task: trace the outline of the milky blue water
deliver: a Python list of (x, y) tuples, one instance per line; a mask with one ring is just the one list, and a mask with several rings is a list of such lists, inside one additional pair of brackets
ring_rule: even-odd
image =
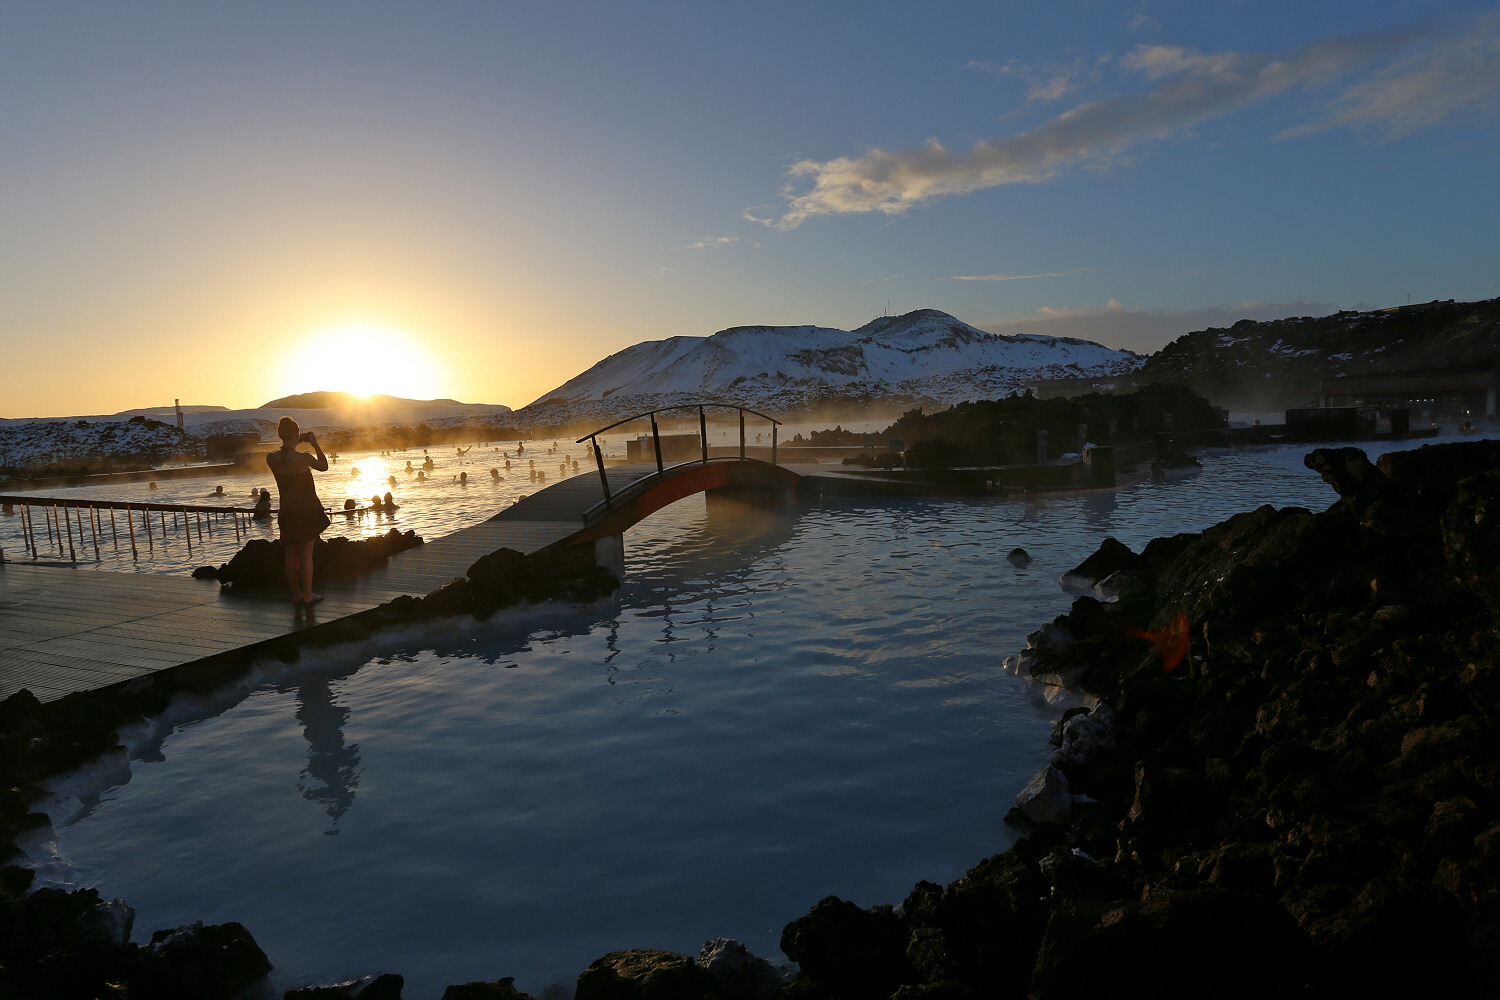
[[(409, 999), (438, 998), (446, 984), (510, 976), (533, 995), (565, 991), (589, 961), (613, 949), (648, 946), (692, 953), (713, 936), (736, 937), (777, 962), (780, 929), (828, 893), (865, 905), (900, 902), (915, 880), (945, 881), (1013, 842), (1001, 819), (1028, 776), (1046, 760), (1045, 738), (1056, 715), (1000, 666), (1032, 630), (1069, 606), (1055, 581), (1111, 534), (1135, 548), (1156, 535), (1199, 529), (1262, 503), (1326, 508), (1335, 494), (1300, 463), (1305, 449), (1289, 447), (1205, 453), (1200, 475), (1105, 493), (1049, 497), (1041, 507), (1000, 500), (827, 501), (781, 516), (693, 497), (656, 514), (626, 535), (627, 581), (614, 599), (584, 608), (554, 607), (501, 616), (485, 624), (456, 620), (305, 660), (216, 715), (180, 724), (138, 747), (128, 780), (107, 789), (60, 830), (56, 850), (74, 880), (137, 908), (136, 937), (193, 920), (245, 922), (275, 964), (275, 990), (387, 970), (405, 975)], [(1003, 558), (1018, 545), (1034, 558), (1023, 570)]]

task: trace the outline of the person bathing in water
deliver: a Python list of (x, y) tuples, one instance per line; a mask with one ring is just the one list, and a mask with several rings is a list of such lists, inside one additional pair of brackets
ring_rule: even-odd
[[(310, 605), (324, 599), (312, 591), (314, 545), (317, 538), (331, 523), (316, 492), (311, 471), (328, 471), (329, 463), (314, 434), (301, 431), (296, 421), (284, 415), (277, 424), (282, 448), (267, 454), (267, 462), (278, 486), (279, 502), (278, 520), (284, 552), (286, 577), (292, 592), (292, 603)], [(312, 445), (315, 454), (298, 451), (296, 446), (304, 441)]]

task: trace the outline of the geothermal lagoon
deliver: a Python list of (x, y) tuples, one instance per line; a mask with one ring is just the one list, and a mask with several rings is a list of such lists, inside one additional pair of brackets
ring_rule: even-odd
[[(543, 606), (504, 612), (485, 623), (452, 619), (258, 668), (249, 684), (131, 735), (129, 765), (58, 785), (59, 807), (68, 814), (54, 843), (32, 845), (33, 862), (54, 882), (95, 887), (136, 907), (135, 938), (191, 921), (242, 921), (275, 964), (275, 991), (391, 970), (407, 977), (406, 997), (437, 998), (447, 984), (509, 976), (533, 996), (564, 996), (588, 962), (611, 950), (649, 946), (694, 954), (707, 939), (726, 935), (778, 963), (780, 928), (830, 893), (863, 905), (900, 902), (917, 879), (946, 882), (1015, 839), (1001, 819), (1030, 775), (1045, 762), (1056, 710), (1001, 666), (1031, 631), (1069, 606), (1055, 580), (1112, 535), (1136, 549), (1155, 536), (1199, 529), (1259, 505), (1327, 507), (1337, 496), (1302, 464), (1303, 446), (1205, 452), (1201, 474), (1109, 492), (1047, 496), (1040, 505), (997, 499), (812, 501), (782, 515), (694, 496), (652, 516), (625, 535), (627, 578), (614, 598), (587, 607)], [(426, 535), (478, 519), (408, 502), (393, 523), (424, 517)], [(1004, 559), (1018, 545), (1033, 561), (1021, 569)]]

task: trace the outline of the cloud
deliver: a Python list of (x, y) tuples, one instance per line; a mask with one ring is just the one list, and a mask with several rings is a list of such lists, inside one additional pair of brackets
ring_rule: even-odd
[(1379, 132), (1387, 141), (1436, 124), (1464, 107), (1493, 107), (1500, 92), (1500, 13), (1492, 12), (1477, 18), (1461, 35), (1433, 39), (1395, 63), (1347, 89), (1332, 104), (1324, 120), (1284, 130), (1277, 138), (1289, 138), (1337, 128)]
[[(1177, 46), (1141, 45), (1118, 61), (1121, 69), (1157, 84), (1144, 93), (1116, 95), (1078, 106), (1029, 131), (976, 143), (968, 152), (950, 150), (934, 138), (920, 148), (892, 152), (875, 147), (858, 156), (798, 161), (787, 170), (789, 180), (782, 193), (789, 204), (779, 218), (757, 219), (786, 231), (817, 215), (865, 213), (900, 215), (933, 199), (1005, 185), (1042, 182), (1078, 165), (1104, 165), (1140, 143), (1164, 139), (1205, 121), (1297, 89), (1323, 86), (1347, 75), (1376, 56), (1397, 50), (1410, 36), (1390, 33), (1317, 43), (1285, 56), (1231, 52), (1208, 54)], [(805, 180), (811, 187), (798, 194), (796, 188)]]
[(1302, 315), (1323, 316), (1338, 310), (1334, 305), (1316, 302), (1244, 302), (1236, 304), (1221, 304), (1192, 310), (1156, 311), (1127, 307), (1117, 299), (1110, 299), (1101, 309), (1081, 309), (1044, 307), (1038, 310), (1036, 317), (976, 323), (977, 327), (992, 333), (1012, 335), (1024, 333), (1063, 337), (1076, 337), (1142, 353), (1154, 352), (1178, 336), (1198, 330), (1229, 327), (1241, 319), (1270, 320)]
[(743, 242), (747, 242), (751, 246), (760, 246), (753, 241), (744, 241), (738, 236), (720, 236), (718, 237), (706, 237), (687, 245), (681, 249), (692, 251), (700, 251), (725, 248)]
[(1030, 274), (999, 274), (977, 275), (952, 275), (949, 280), (968, 281), (998, 282), (1063, 277), (1091, 270), (1087, 268), (1078, 268), (1067, 271)]
[(976, 69), (1003, 78), (1018, 78), (1027, 84), (1027, 103), (1044, 103), (1058, 100), (1077, 90), (1086, 79), (1098, 74), (1081, 58), (1065, 63), (1052, 63), (1036, 66), (1012, 60), (1001, 63), (983, 62), (972, 60), (966, 64), (965, 69)]

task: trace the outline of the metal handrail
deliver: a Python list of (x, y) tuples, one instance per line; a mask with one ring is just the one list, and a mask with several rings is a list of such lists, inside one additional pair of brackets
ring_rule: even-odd
[[(185, 538), (191, 553), (191, 525), (187, 514), (210, 514), (233, 516), (237, 544), (243, 536), (241, 517), (248, 522), (256, 516), (279, 512), (251, 507), (149, 502), (73, 499), (38, 496), (34, 494), (14, 495), (0, 494), (0, 504), (7, 508), (21, 506), (22, 539), (34, 562), (39, 558), (39, 546), (35, 537), (34, 517), (30, 513), (31, 507), (43, 508), (45, 528), (51, 548), (54, 527), (59, 550), (66, 534), (70, 561), (77, 562), (73, 539), (75, 521), (80, 545), (84, 543), (84, 527), (80, 510), (90, 509), (89, 525), (96, 561), (100, 558), (99, 536), (102, 532), (102, 521), (95, 518), (94, 510), (110, 510), (110, 531), (115, 543), (119, 543), (118, 530), (114, 520), (114, 510), (127, 511), (127, 528), (133, 558), (138, 558), (134, 514), (140, 511), (150, 547), (154, 552), (154, 535), (148, 513), (161, 513), (161, 532), (165, 542), (167, 530), (166, 513), (172, 512), (174, 526), (180, 514)], [(355, 515), (378, 509), (371, 505), (352, 508), (324, 507), (330, 515)], [(75, 510), (75, 520), (58, 515), (58, 508)], [(202, 539), (202, 517), (198, 516), (197, 525), (200, 543)]]
[(622, 419), (579, 438), (574, 443), (589, 442), (595, 457), (604, 497), (602, 504), (596, 504), (583, 514), (584, 523), (601, 506), (612, 510), (613, 498), (608, 481), (601, 449), (597, 439), (601, 433), (646, 417), (650, 417), (657, 469), (656, 476), (663, 475), (665, 470), (661, 450), (660, 434), (656, 414), (673, 410), (697, 408), (698, 412), (702, 463), (707, 464), (709, 460), (705, 408), (710, 407), (733, 409), (739, 413), (739, 460), (746, 460), (745, 414), (749, 413), (766, 420), (772, 425), (771, 464), (776, 465), (777, 429), (782, 422), (763, 413), (735, 404), (704, 401), (706, 402), (678, 404), (647, 411)]
[(31, 494), (19, 495), (0, 495), (0, 503), (11, 505), (53, 506), (116, 509), (180, 511), (211, 513), (228, 513), (232, 512), (253, 513), (254, 507), (183, 504), (139, 501), (86, 500), (42, 497)]
[(581, 443), (614, 428), (641, 418), (676, 409), (691, 409), (707, 407), (714, 407), (739, 410), (743, 413), (750, 413), (767, 420), (775, 426), (783, 422), (752, 409), (734, 404), (710, 402), (679, 404), (647, 411), (617, 421), (577, 439), (574, 443)]

